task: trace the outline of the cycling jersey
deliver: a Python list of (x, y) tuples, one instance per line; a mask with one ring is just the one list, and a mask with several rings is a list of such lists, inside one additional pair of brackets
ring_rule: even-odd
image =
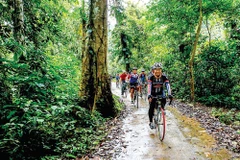
[(138, 82), (138, 74), (131, 73), (129, 76), (130, 81), (130, 85), (133, 84), (137, 84)]
[(121, 78), (117, 75), (116, 78), (117, 81)]
[(121, 82), (122, 81), (124, 81), (124, 83), (128, 75), (124, 73), (120, 75)]
[(145, 73), (141, 73), (139, 77), (140, 77), (141, 82), (144, 83), (146, 82), (146, 74)]
[(163, 74), (160, 78), (156, 78), (156, 77), (152, 75), (152, 76), (149, 77), (148, 82), (148, 94), (149, 96), (153, 96), (162, 95), (164, 97), (166, 97), (165, 93), (163, 89), (163, 85), (165, 85), (167, 89), (168, 93), (168, 95), (171, 95), (171, 91), (168, 78), (164, 75)]

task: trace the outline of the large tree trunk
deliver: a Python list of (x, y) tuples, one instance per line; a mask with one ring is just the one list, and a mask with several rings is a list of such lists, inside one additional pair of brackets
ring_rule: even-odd
[(87, 105), (90, 110), (93, 111), (98, 110), (105, 117), (113, 116), (114, 112), (113, 108), (114, 106), (112, 95), (110, 88), (110, 82), (107, 70), (107, 0), (90, 0), (90, 8), (88, 28), (88, 33), (87, 44), (84, 52), (82, 66), (82, 75), (80, 95), (82, 97), (84, 97), (83, 104)]
[[(86, 19), (87, 19), (86, 15), (85, 6), (85, 0), (82, 0), (82, 7), (80, 13), (81, 17), (82, 21), (81, 19), (82, 23), (82, 29), (81, 27), (82, 31), (82, 51), (85, 51), (86, 43), (86, 27), (87, 23)], [(82, 53), (81, 58), (83, 58), (83, 54)]]
[(193, 66), (194, 58), (196, 53), (197, 45), (201, 29), (202, 23), (202, 0), (199, 0), (199, 4), (200, 12), (198, 26), (196, 34), (196, 38), (194, 42), (194, 45), (192, 50), (191, 55), (189, 62), (190, 74), (190, 85), (191, 97), (191, 101), (195, 102), (194, 101), (195, 98), (194, 93), (195, 92), (194, 85), (194, 70)]

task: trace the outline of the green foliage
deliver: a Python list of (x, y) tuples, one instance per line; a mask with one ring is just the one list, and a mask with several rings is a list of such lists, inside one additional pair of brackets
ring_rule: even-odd
[(121, 99), (119, 99), (121, 98), (115, 95), (113, 95), (115, 105), (114, 108), (115, 115), (118, 116), (123, 110), (125, 106), (124, 103), (122, 103)]
[(0, 144), (1, 154), (6, 154), (7, 157), (15, 159), (23, 158), (34, 159), (50, 155), (61, 155), (66, 158), (70, 154), (75, 155), (80, 154), (84, 154), (93, 148), (105, 136), (104, 132), (104, 119), (97, 113), (92, 114), (87, 110), (76, 105), (65, 105), (61, 103), (50, 106), (46, 106), (40, 103), (33, 102), (32, 100), (26, 99), (21, 99), (15, 103), (19, 105), (8, 105), (4, 106), (1, 115), (1, 120), (6, 122), (1, 128), (2, 131)]
[(0, 152), (1, 156), (11, 159), (56, 159), (60, 157), (73, 158), (79, 154), (82, 155), (91, 151), (92, 148), (100, 142), (105, 135), (104, 119), (97, 112), (92, 114), (87, 110), (78, 105), (78, 89), (80, 73), (80, 61), (81, 43), (79, 35), (80, 17), (78, 8), (72, 8), (76, 1), (24, 1), (24, 24), (25, 28), (24, 37), (25, 43), (21, 45), (14, 39), (11, 26), (12, 23), (13, 5), (12, 1), (4, 2), (0, 2), (1, 18), (0, 32), (1, 36), (0, 41), (0, 79), (1, 83), (0, 88)]
[(237, 87), (239, 76), (236, 66), (240, 63), (240, 59), (237, 55), (236, 49), (234, 50), (231, 43), (218, 41), (214, 43), (209, 47), (202, 51), (203, 53), (198, 55), (198, 59), (195, 67), (196, 89), (196, 93), (200, 102), (204, 102), (205, 104), (223, 106), (227, 106), (230, 108), (236, 107), (240, 105), (240, 103), (234, 100), (239, 99), (239, 95), (235, 94), (240, 92)]
[(221, 122), (229, 125), (232, 124), (239, 125), (240, 120), (239, 115), (240, 117), (240, 112), (237, 112), (236, 109), (232, 109), (228, 111), (225, 111), (221, 108), (213, 108), (211, 113), (212, 115), (213, 116), (219, 119), (220, 121)]

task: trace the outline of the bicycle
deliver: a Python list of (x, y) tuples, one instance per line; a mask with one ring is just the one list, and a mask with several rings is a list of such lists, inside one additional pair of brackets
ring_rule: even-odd
[[(153, 121), (157, 129), (158, 139), (159, 137), (160, 141), (164, 141), (163, 140), (165, 136), (166, 128), (166, 115), (165, 110), (161, 107), (161, 103), (163, 98), (162, 96), (158, 96), (156, 97), (152, 97), (156, 99), (156, 102), (155, 113), (153, 117), (154, 121)], [(169, 106), (171, 104), (172, 100), (169, 102)]]
[(119, 80), (116, 80), (116, 87), (119, 88)]
[(147, 95), (148, 97), (147, 92), (147, 85), (144, 83), (142, 83), (141, 86), (141, 91), (142, 93), (141, 94), (144, 100), (146, 101), (147, 99)]
[(125, 97), (126, 99), (127, 95), (127, 82), (123, 82), (122, 85), (122, 92), (121, 90), (123, 97)]
[(138, 87), (134, 85), (135, 86), (131, 86), (129, 87), (134, 89), (134, 93), (133, 97), (134, 105), (136, 101), (136, 107), (138, 108), (139, 107), (139, 103), (138, 92)]

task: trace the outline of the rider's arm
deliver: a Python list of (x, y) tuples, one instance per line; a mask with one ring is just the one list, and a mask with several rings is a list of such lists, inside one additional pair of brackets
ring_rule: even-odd
[(169, 81), (166, 81), (165, 84), (166, 87), (168, 92), (168, 95), (171, 95), (171, 89)]
[(152, 88), (152, 79), (153, 78), (149, 77), (148, 82), (148, 98), (152, 97), (151, 96)]
[(169, 84), (169, 79), (165, 76), (164, 75), (164, 80), (167, 91), (168, 92), (168, 96), (172, 96), (171, 91), (170, 82)]

